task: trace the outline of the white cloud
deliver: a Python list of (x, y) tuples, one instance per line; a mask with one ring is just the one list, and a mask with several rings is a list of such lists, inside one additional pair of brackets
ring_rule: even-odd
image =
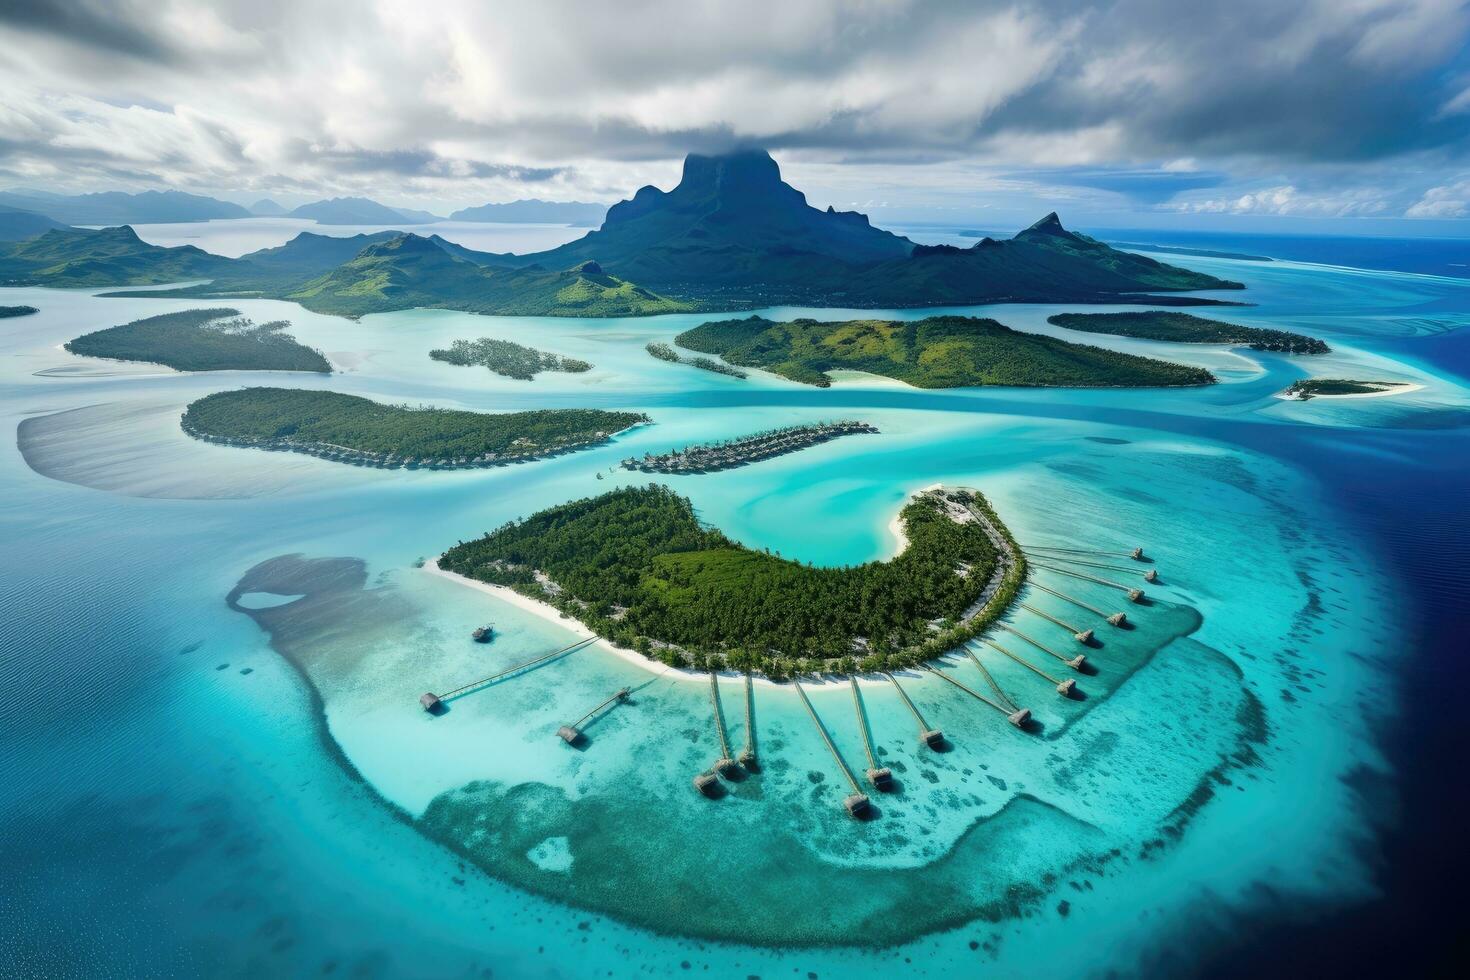
[(1382, 215), (1390, 210), (1384, 191), (1372, 188), (1347, 189), (1330, 192), (1304, 193), (1291, 184), (1257, 189), (1232, 197), (1213, 197), (1180, 201), (1172, 205), (1171, 209), (1190, 213), (1213, 214), (1268, 215), (1317, 217), (1344, 217)]
[(1405, 216), (1410, 218), (1429, 219), (1463, 218), (1470, 215), (1470, 176), (1448, 184), (1432, 187), (1425, 191), (1420, 200), (1405, 210)]

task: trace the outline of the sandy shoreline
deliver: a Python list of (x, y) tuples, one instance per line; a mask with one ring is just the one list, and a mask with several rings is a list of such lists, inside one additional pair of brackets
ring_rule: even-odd
[(1288, 401), (1308, 401), (1320, 399), (1355, 399), (1384, 397), (1398, 395), (1423, 390), (1426, 386), (1422, 384), (1412, 383), (1396, 383), (1391, 387), (1381, 390), (1369, 392), (1338, 394), (1314, 394), (1308, 399), (1301, 399), (1285, 392), (1276, 393), (1275, 397)]
[[(507, 587), (473, 580), (438, 567), (437, 559), (430, 559), (422, 566), (424, 571), (481, 592), (531, 614), (567, 629), (583, 639), (596, 638), (590, 646), (636, 666), (656, 676), (683, 681), (708, 684), (707, 672), (669, 666), (641, 655), (632, 650), (620, 649), (596, 634), (575, 618), (563, 615), (556, 608), (523, 595)], [(846, 678), (816, 680), (802, 677), (802, 686), (816, 688), (837, 686), (845, 683)], [(774, 687), (790, 687), (756, 674), (753, 679), (756, 684)], [(889, 683), (886, 679), (858, 676), (858, 683), (868, 685), (881, 685)], [(722, 679), (739, 680), (744, 674), (731, 670), (723, 670), (718, 673)], [(913, 670), (894, 671), (901, 676), (917, 676)]]
[(943, 483), (937, 482), (911, 492), (905, 499), (887, 526), (887, 530), (896, 540), (896, 545), (889, 558), (900, 556), (908, 548), (909, 542), (903, 527), (901, 518), (902, 510), (919, 495), (942, 487)]

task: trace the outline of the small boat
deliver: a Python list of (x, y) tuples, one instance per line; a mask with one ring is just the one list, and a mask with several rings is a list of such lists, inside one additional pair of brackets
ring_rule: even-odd
[(487, 625), (475, 629), (472, 633), (472, 637), (475, 642), (482, 643), (489, 643), (494, 637), (494, 631), (492, 626)]

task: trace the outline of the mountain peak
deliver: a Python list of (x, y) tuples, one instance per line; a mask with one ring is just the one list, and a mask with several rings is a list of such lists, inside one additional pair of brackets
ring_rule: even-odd
[(1032, 231), (1043, 231), (1055, 233), (1061, 233), (1066, 231), (1059, 218), (1057, 212), (1052, 211), (1029, 227), (1027, 230)]
[(751, 188), (780, 186), (782, 182), (778, 165), (765, 149), (743, 149), (719, 155), (688, 154), (685, 159), (680, 184), (690, 189), (728, 187), (734, 186)]

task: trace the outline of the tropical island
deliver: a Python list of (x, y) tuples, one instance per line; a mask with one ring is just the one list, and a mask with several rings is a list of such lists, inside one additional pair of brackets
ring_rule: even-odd
[(640, 413), (582, 409), (554, 409), (506, 413), (490, 413), (384, 404), (360, 397), (328, 391), (258, 387), (214, 393), (191, 403), (182, 416), (181, 426), (189, 436), (221, 445), (303, 453), (338, 462), (382, 468), (477, 468), (538, 460), (608, 442), (614, 434), (651, 419)]
[(915, 665), (937, 657), (979, 634), (1005, 610), (1025, 575), (1025, 565), (1018, 548), (982, 496), (971, 490), (937, 488), (917, 495), (899, 515), (909, 545), (892, 560), (839, 568), (818, 568), (743, 546), (700, 524), (688, 499), (653, 484), (559, 505), (448, 550), (439, 560), (440, 569), (514, 590), (565, 612), (612, 642), (674, 666), (757, 668), (775, 679), (821, 670), (849, 673)]
[(1295, 382), (1281, 393), (1281, 397), (1292, 400), (1306, 401), (1314, 397), (1333, 397), (1387, 395), (1415, 389), (1422, 387), (1406, 382), (1367, 381), (1350, 379), (1302, 379)]
[(805, 319), (777, 322), (754, 316), (744, 319), (709, 322), (678, 335), (678, 345), (718, 356), (735, 365), (766, 369), (791, 380), (823, 387), (830, 385), (829, 370), (854, 370), (889, 377), (923, 389), (986, 385), (1069, 387), (1140, 387), (1204, 385), (1216, 380), (1208, 370), (1012, 330), (994, 320), (957, 316), (937, 316), (914, 321), (862, 320), (827, 322)]
[(1239, 283), (1158, 262), (1067, 230), (1054, 212), (1008, 239), (982, 239), (972, 247), (926, 246), (873, 226), (864, 214), (816, 208), (781, 178), (777, 164), (764, 151), (744, 151), (718, 156), (689, 155), (679, 184), (668, 192), (649, 186), (609, 209), (601, 227), (562, 247), (525, 255), (479, 252), (434, 236), (386, 232), (333, 241), (306, 232), (285, 245), (229, 259), (188, 247), (158, 247), (141, 242), (130, 228), (53, 229), (28, 240), (0, 245), (0, 285), (125, 286), (209, 280), (160, 292), (110, 294), (206, 298), (263, 297), (294, 301), (316, 312), (352, 317), (422, 306), (494, 315), (625, 317), (694, 311), (732, 311), (781, 304), (893, 308), (1009, 302), (1146, 303), (1157, 305), (1220, 305), (1220, 298), (1168, 294), (1243, 288)]
[(745, 372), (724, 363), (705, 357), (685, 357), (669, 344), (661, 343), (648, 343), (645, 348), (651, 356), (667, 362), (685, 365), (743, 380), (749, 376)]
[(1184, 313), (1165, 311), (1086, 313), (1066, 313), (1049, 316), (1048, 323), (1083, 332), (1116, 335), (1142, 339), (1183, 343), (1245, 345), (1256, 350), (1298, 354), (1325, 354), (1332, 350), (1326, 343), (1316, 338), (1280, 330), (1244, 326)]
[(158, 315), (84, 335), (66, 343), (65, 349), (76, 355), (160, 364), (181, 371), (209, 371), (238, 370), (331, 372), (331, 365), (322, 352), (302, 345), (284, 331), (291, 325), (287, 320), (257, 324), (230, 307), (188, 310)]
[(540, 372), (585, 373), (594, 366), (589, 362), (541, 351), (508, 341), (489, 338), (481, 338), (473, 341), (458, 339), (452, 342), (450, 348), (430, 350), (430, 358), (461, 366), (481, 365), (495, 373), (512, 379), (530, 381)]
[(621, 464), (625, 469), (672, 474), (710, 473), (730, 469), (791, 453), (841, 437), (856, 434), (876, 434), (879, 430), (871, 424), (854, 420), (785, 427), (723, 442), (691, 446), (660, 455), (646, 454), (642, 457), (624, 459)]
[(39, 312), (38, 308), (26, 305), (18, 305), (14, 306), (0, 306), (0, 319), (20, 317), (35, 314)]

